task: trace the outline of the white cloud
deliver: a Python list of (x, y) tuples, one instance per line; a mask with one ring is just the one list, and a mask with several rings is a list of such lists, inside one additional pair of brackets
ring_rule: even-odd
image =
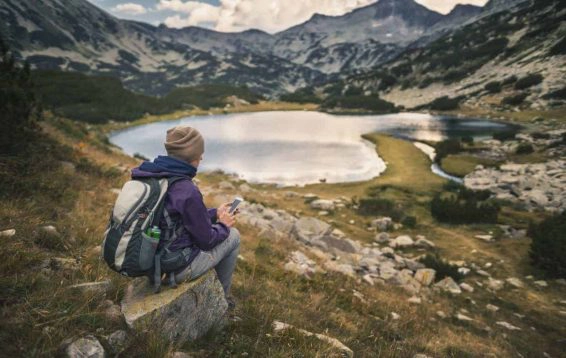
[(344, 14), (356, 8), (376, 2), (376, 0), (302, 0), (298, 1), (280, 0), (220, 0), (220, 4), (216, 6), (196, 1), (170, 0), (160, 0), (157, 10), (170, 10), (182, 13), (166, 18), (165, 25), (172, 27), (198, 26), (204, 23), (211, 24), (215, 30), (227, 32), (234, 31), (240, 31), (252, 28), (256, 28), (271, 32), (280, 31), (307, 20), (315, 13), (335, 16)]
[(443, 14), (447, 14), (458, 4), (469, 4), (478, 6), (482, 6), (486, 4), (488, 0), (414, 0), (430, 9), (434, 10)]
[(145, 14), (147, 11), (145, 7), (139, 4), (133, 3), (123, 3), (125, 4), (120, 4), (111, 9), (114, 12), (122, 14), (134, 15), (138, 15)]

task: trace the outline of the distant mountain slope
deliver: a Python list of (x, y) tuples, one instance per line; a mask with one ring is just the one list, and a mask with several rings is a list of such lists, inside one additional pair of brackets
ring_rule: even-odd
[(566, 99), (564, 94), (566, 83), (566, 3), (558, 0), (538, 0), (531, 2), (524, 2), (512, 10), (501, 11), (482, 17), (460, 29), (453, 30), (427, 44), (405, 51), (401, 55), (376, 69), (365, 71), (349, 76), (343, 81), (326, 86), (335, 92), (341, 88), (344, 92), (353, 86), (367, 93), (378, 93), (385, 100), (410, 108), (426, 105), (442, 97), (454, 98), (471, 106), (492, 105), (508, 107), (520, 105), (538, 108), (564, 104)]
[[(0, 26), (1, 33), (18, 53), (37, 68), (72, 70), (96, 74), (114, 75), (120, 77), (127, 87), (148, 94), (165, 94), (176, 87), (206, 83), (229, 83), (235, 85), (246, 85), (261, 92), (270, 93), (284, 92), (326, 78), (318, 71), (297, 65), (287, 60), (259, 51), (237, 51), (229, 48), (224, 51), (212, 51), (205, 46), (189, 46), (190, 41), (177, 40), (178, 31), (169, 29), (157, 28), (147, 24), (117, 19), (83, 0), (0, 0), (0, 13), (5, 20)], [(252, 31), (239, 36), (210, 32), (216, 36), (228, 37), (234, 48), (251, 44), (261, 45), (255, 38), (262, 35)], [(213, 43), (222, 43), (213, 39)]]
[[(85, 0), (0, 0), (0, 33), (17, 53), (38, 69), (61, 69), (99, 75), (119, 76), (127, 88), (150, 95), (162, 95), (177, 87), (209, 83), (226, 83), (237, 86), (245, 85), (251, 89), (274, 96), (306, 86), (325, 82), (341, 73), (368, 69), (394, 59), (409, 47), (421, 46), (444, 33), (472, 21), (483, 13), (479, 8), (471, 6), (457, 6), (449, 15), (441, 15), (411, 0), (382, 0), (344, 15), (335, 17), (314, 15), (309, 21), (273, 35), (257, 30), (251, 30), (238, 33), (223, 33), (196, 27), (177, 29), (118, 19), (101, 10)], [(494, 9), (506, 6), (501, 0), (492, 0)]]

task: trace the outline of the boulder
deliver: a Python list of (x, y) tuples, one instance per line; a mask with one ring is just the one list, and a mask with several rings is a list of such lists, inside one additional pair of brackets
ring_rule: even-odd
[(392, 218), (388, 217), (381, 217), (376, 219), (371, 222), (371, 226), (381, 231), (385, 231), (389, 230), (392, 226), (393, 222)]
[(175, 290), (165, 286), (159, 294), (155, 294), (145, 278), (134, 280), (127, 289), (122, 305), (122, 312), (127, 323), (130, 328), (139, 329), (150, 327), (154, 330), (161, 332), (172, 342), (181, 343), (190, 340), (194, 340), (204, 335), (212, 329), (223, 326), (225, 314), (228, 305), (225, 299), (223, 289), (213, 269), (197, 279), (180, 284)]
[(319, 239), (325, 243), (328, 249), (334, 249), (345, 252), (350, 253), (356, 253), (359, 249), (359, 244), (354, 241), (350, 239), (344, 238), (340, 238), (330, 235), (325, 235)]
[(330, 200), (318, 199), (311, 202), (310, 203), (310, 207), (313, 209), (318, 210), (329, 211), (333, 211), (335, 210), (335, 206), (334, 202)]
[(430, 286), (434, 281), (436, 273), (436, 271), (432, 269), (428, 269), (424, 268), (426, 269), (421, 269), (417, 270), (414, 276), (415, 280), (416, 280), (421, 284), (424, 286)]
[(73, 341), (67, 345), (64, 351), (66, 356), (70, 358), (82, 358), (86, 357), (91, 358), (102, 358), (106, 357), (106, 353), (103, 347), (96, 337), (89, 335)]
[(312, 217), (302, 217), (293, 224), (292, 231), (298, 240), (302, 241), (304, 243), (310, 244), (313, 237), (318, 237), (329, 231), (330, 225), (325, 222)]
[(414, 245), (414, 241), (410, 237), (406, 235), (401, 235), (403, 236), (399, 236), (389, 243), (389, 246), (393, 248), (397, 248), (410, 247)]
[(443, 279), (435, 284), (434, 287), (440, 288), (444, 291), (449, 292), (453, 294), (459, 294), (462, 292), (460, 287), (452, 278), (448, 276)]

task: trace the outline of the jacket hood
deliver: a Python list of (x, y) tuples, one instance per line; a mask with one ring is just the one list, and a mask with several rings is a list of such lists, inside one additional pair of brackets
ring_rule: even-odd
[(192, 178), (196, 176), (197, 168), (181, 160), (167, 156), (159, 156), (152, 161), (144, 161), (139, 167), (132, 169), (132, 178), (141, 177), (169, 177), (178, 176)]

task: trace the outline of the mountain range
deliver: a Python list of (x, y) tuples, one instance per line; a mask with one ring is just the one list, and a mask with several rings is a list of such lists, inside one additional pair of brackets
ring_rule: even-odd
[(327, 16), (316, 14), (306, 22), (275, 34), (252, 30), (236, 33), (224, 33), (197, 27), (175, 29), (116, 18), (84, 0), (0, 0), (0, 14), (4, 21), (0, 25), (0, 34), (18, 56), (27, 60), (34, 68), (67, 70), (99, 75), (110, 75), (119, 77), (127, 88), (146, 94), (163, 95), (177, 87), (208, 83), (226, 83), (250, 88), (272, 96), (329, 81), (352, 71), (365, 70), (393, 60), (409, 49), (424, 46), (449, 31), (453, 31), (484, 16), (516, 5), (521, 0), (491, 0), (484, 8), (468, 5), (457, 5), (447, 16), (432, 11), (412, 0), (381, 0), (341, 16)]

